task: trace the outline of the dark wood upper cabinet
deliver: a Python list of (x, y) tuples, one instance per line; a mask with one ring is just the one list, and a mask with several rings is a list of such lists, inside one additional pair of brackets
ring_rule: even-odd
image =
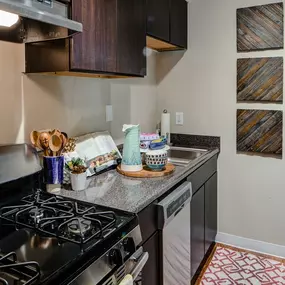
[(170, 31), (169, 26), (170, 28), (169, 6), (169, 1), (161, 0), (146, 0), (147, 8), (147, 34), (158, 39), (162, 39), (168, 42), (170, 41)]
[(184, 0), (170, 0), (170, 42), (175, 45), (183, 48), (187, 49), (188, 36), (187, 35), (188, 31), (187, 26), (188, 28), (188, 4), (189, 3)]
[(77, 0), (72, 2), (72, 18), (76, 21), (83, 23), (83, 32), (75, 35), (72, 40), (70, 70), (85, 70), (105, 72), (117, 72), (117, 36), (116, 32), (117, 26), (115, 0), (89, 0)]
[(184, 0), (147, 0), (147, 46), (154, 49), (161, 51), (168, 50), (172, 50), (187, 49), (188, 35), (188, 3)]
[(146, 75), (146, 59), (144, 51), (146, 44), (146, 9), (145, 0), (77, 0), (72, 2), (72, 19), (83, 23), (83, 32), (76, 35), (69, 39), (65, 39), (40, 43), (26, 44), (26, 73), (46, 73), (59, 75), (107, 77), (119, 77), (130, 76), (141, 77)]
[(146, 9), (145, 0), (118, 0), (117, 6), (118, 12), (118, 28), (117, 26), (118, 33), (117, 42), (118, 40), (117, 51), (117, 68), (120, 72), (125, 74), (146, 75), (146, 58), (145, 54), (146, 44)]

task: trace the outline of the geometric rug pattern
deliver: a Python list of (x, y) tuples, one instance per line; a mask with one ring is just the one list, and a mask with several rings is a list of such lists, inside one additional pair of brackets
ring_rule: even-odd
[(216, 249), (210, 262), (203, 275), (199, 284), (204, 285), (277, 285), (285, 284), (285, 263), (280, 259), (245, 251), (221, 245), (217, 245)]

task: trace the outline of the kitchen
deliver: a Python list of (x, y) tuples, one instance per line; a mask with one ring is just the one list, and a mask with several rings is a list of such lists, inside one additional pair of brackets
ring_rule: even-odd
[[(282, 173), (283, 160), (269, 157), (250, 156), (236, 153), (236, 122), (235, 113), (237, 108), (250, 108), (283, 110), (281, 104), (257, 104), (236, 103), (236, 59), (242, 57), (275, 56), (283, 56), (283, 50), (274, 50), (237, 54), (236, 47), (236, 9), (278, 2), (245, 0), (235, 1), (193, 1), (188, 4), (188, 51), (179, 51), (158, 53), (148, 49), (146, 53), (147, 57), (147, 76), (143, 78), (105, 79), (22, 74), (25, 70), (25, 49), (24, 45), (1, 42), (0, 49), (2, 100), (0, 116), (2, 124), (0, 143), (5, 144), (29, 142), (29, 133), (34, 129), (38, 130), (55, 127), (65, 131), (71, 136), (75, 136), (96, 131), (108, 130), (118, 144), (123, 143), (122, 125), (126, 123), (139, 123), (143, 132), (154, 132), (163, 110), (167, 109), (171, 114), (171, 132), (221, 137), (221, 151), (218, 158), (218, 230), (217, 241), (234, 246), (278, 256), (284, 256), (284, 233), (281, 214), (283, 192), (280, 186), (284, 183)], [(106, 122), (106, 105), (113, 105), (113, 121)], [(184, 125), (176, 125), (175, 112), (184, 112)]]

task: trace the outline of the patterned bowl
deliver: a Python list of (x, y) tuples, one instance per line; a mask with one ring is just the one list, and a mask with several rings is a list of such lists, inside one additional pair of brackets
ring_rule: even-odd
[(151, 150), (146, 153), (145, 158), (146, 165), (152, 170), (155, 171), (163, 171), (168, 161), (168, 158), (167, 151), (163, 149), (161, 150)]

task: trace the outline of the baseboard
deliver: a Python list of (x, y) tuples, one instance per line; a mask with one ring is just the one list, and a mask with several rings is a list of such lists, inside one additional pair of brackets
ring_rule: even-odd
[(269, 243), (251, 239), (245, 238), (238, 236), (228, 234), (219, 232), (216, 237), (216, 242), (248, 250), (256, 252), (274, 256), (278, 257), (285, 258), (285, 246)]

